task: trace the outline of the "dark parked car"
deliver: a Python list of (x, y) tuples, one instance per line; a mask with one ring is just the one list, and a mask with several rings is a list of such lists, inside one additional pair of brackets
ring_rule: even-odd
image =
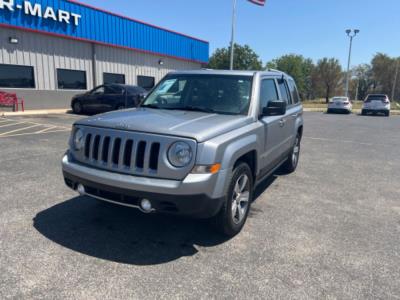
[(142, 99), (149, 93), (144, 89), (138, 86), (134, 86), (119, 84), (105, 84), (97, 87), (87, 93), (76, 95), (72, 98), (71, 105), (73, 112), (77, 114), (80, 114), (84, 112), (97, 113), (134, 107), (138, 106)]

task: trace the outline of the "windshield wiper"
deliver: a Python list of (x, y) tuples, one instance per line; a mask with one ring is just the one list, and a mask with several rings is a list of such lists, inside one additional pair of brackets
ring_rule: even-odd
[(209, 108), (203, 107), (189, 106), (185, 106), (183, 107), (179, 107), (174, 109), (181, 110), (193, 111), (202, 112), (211, 113), (215, 113), (215, 111)]
[(156, 105), (152, 104), (148, 104), (146, 105), (142, 105), (139, 107), (146, 108), (161, 109), (162, 109), (162, 108)]

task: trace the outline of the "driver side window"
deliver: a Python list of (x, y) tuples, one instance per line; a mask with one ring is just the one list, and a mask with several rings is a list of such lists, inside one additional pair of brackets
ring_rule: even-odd
[(93, 95), (97, 95), (104, 94), (105, 90), (104, 86), (101, 86), (95, 89), (90, 93)]
[(265, 79), (261, 81), (260, 99), (261, 109), (267, 107), (269, 101), (276, 101), (279, 99), (275, 81), (274, 79)]

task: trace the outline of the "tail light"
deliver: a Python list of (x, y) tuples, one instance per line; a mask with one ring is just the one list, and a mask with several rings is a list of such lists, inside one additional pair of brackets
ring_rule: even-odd
[(383, 102), (386, 104), (389, 104), (391, 102), (387, 99), (386, 98)]

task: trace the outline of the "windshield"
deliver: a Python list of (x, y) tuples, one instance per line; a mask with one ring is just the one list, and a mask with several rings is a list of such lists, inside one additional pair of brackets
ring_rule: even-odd
[(151, 93), (146, 99), (142, 106), (152, 108), (197, 111), (212, 113), (240, 115), (244, 115), (248, 113), (251, 95), (252, 80), (252, 76), (212, 75), (170, 75), (165, 78)]

